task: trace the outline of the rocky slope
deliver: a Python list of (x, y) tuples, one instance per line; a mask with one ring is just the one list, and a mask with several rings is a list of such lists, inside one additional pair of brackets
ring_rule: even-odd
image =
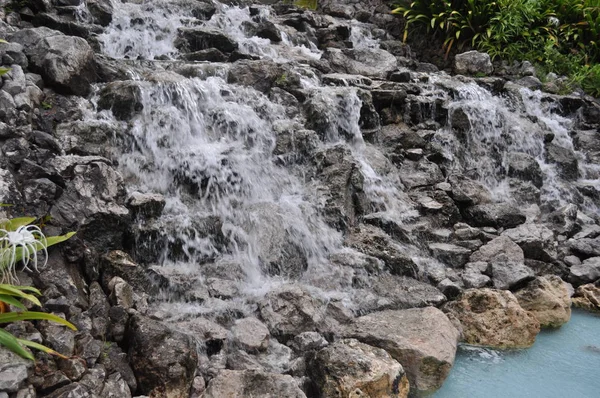
[(494, 67), (485, 53), (457, 55), (455, 70), (445, 72), (419, 60), (399, 38), (403, 27), (380, 1), (320, 2), (317, 13), (282, 4), (223, 3), (191, 0), (132, 2), (51, 0), (5, 3), (0, 21), (0, 61), (12, 70), (2, 78), (0, 93), (0, 202), (16, 204), (5, 215), (50, 216), (45, 228), (49, 235), (75, 230), (77, 237), (50, 251), (48, 265), (38, 274), (20, 273), (21, 282), (42, 289), (44, 309), (64, 316), (79, 327), (77, 333), (45, 322), (6, 325), (13, 334), (49, 345), (72, 359), (58, 359), (39, 353), (33, 365), (0, 348), (0, 396), (19, 397), (260, 397), (405, 396), (438, 389), (452, 366), (458, 341), (502, 347), (520, 347), (532, 344), (541, 326), (556, 327), (569, 320), (571, 300), (585, 308), (599, 310), (600, 250), (599, 198), (600, 106), (593, 98), (536, 91), (541, 85), (527, 65)]

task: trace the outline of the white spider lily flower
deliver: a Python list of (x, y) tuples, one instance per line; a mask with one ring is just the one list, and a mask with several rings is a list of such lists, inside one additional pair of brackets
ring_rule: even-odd
[[(25, 270), (32, 271), (31, 267), (37, 271), (39, 266), (43, 267), (46, 265), (48, 257), (47, 252), (47, 240), (40, 228), (34, 225), (26, 225), (18, 228), (14, 231), (9, 231), (4, 229), (0, 229), (0, 273), (3, 281), (7, 279), (12, 282), (16, 280), (15, 271), (16, 263), (21, 260)], [(43, 251), (43, 263), (41, 263), (38, 255), (38, 251)]]
[(553, 26), (558, 27), (560, 23), (559, 19), (555, 17), (549, 17), (548, 19), (548, 23)]

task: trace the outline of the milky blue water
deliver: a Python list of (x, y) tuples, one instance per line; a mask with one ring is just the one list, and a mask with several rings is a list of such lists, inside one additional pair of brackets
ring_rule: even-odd
[(600, 398), (600, 317), (580, 311), (574, 311), (570, 322), (557, 330), (544, 330), (539, 334), (533, 347), (526, 350), (498, 351), (467, 346), (460, 347), (454, 367), (441, 389), (432, 396), (438, 398)]

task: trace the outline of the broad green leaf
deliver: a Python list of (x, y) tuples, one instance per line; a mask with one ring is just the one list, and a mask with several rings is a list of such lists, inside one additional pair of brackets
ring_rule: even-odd
[(0, 67), (0, 76), (1, 76), (9, 72), (12, 69), (8, 68)]
[(14, 218), (8, 221), (5, 225), (6, 225), (5, 229), (9, 231), (16, 231), (19, 227), (28, 225), (34, 222), (37, 219), (34, 217), (21, 217), (19, 218)]
[(42, 351), (52, 355), (54, 355), (64, 359), (69, 359), (69, 357), (65, 356), (54, 350), (50, 348), (40, 344), (36, 343), (35, 342), (23, 339), (17, 339), (18, 343), (22, 344), (22, 345)]
[(21, 309), (25, 311), (26, 308), (20, 301), (12, 296), (8, 295), (4, 295), (0, 294), (0, 301), (11, 305)]
[(13, 352), (22, 357), (27, 359), (34, 360), (34, 358), (32, 354), (20, 344), (18, 340), (11, 334), (3, 329), (0, 328), (0, 345), (4, 346)]
[(0, 294), (5, 295), (16, 297), (27, 300), (33, 303), (38, 306), (42, 306), (40, 302), (35, 296), (26, 293), (10, 285), (4, 284), (0, 286)]
[(41, 312), (36, 312), (26, 311), (21, 313), (16, 312), (6, 313), (0, 314), (0, 323), (9, 323), (17, 321), (28, 320), (46, 320), (55, 322), (67, 326), (73, 330), (77, 330), (75, 326), (69, 322), (55, 315)]
[(51, 246), (65, 241), (69, 239), (77, 233), (75, 232), (70, 232), (66, 234), (58, 236), (46, 237), (46, 247), (50, 247)]

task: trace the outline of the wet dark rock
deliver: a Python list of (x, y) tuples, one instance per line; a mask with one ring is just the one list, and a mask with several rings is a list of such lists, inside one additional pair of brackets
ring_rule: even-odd
[(490, 57), (487, 53), (481, 53), (477, 51), (469, 51), (467, 52), (456, 55), (454, 63), (454, 69), (457, 74), (469, 74), (476, 75), (483, 74), (488, 75), (493, 72), (493, 68)]
[(572, 236), (581, 230), (581, 226), (576, 223), (577, 219), (578, 209), (577, 205), (573, 204), (569, 204), (551, 213), (547, 216), (548, 222), (552, 224), (552, 229), (559, 234), (565, 234), (568, 236)]
[(206, 49), (192, 52), (185, 53), (181, 56), (184, 60), (189, 61), (197, 61), (220, 62), (225, 62), (228, 60), (228, 56), (227, 56), (217, 49), (215, 48)]
[(447, 278), (438, 283), (437, 287), (444, 295), (450, 299), (456, 298), (462, 291), (461, 286), (457, 283)]
[(129, 321), (126, 333), (129, 363), (131, 364), (138, 383), (139, 392), (143, 394), (162, 394), (173, 397), (187, 397), (194, 377), (198, 359), (195, 345), (190, 337), (180, 332), (172, 331), (166, 326), (161, 323), (139, 315), (133, 315)]
[(366, 344), (383, 349), (389, 353), (393, 358), (402, 364), (409, 378), (411, 389), (421, 392), (433, 391), (440, 387), (447, 376), (454, 361), (459, 333), (446, 316), (439, 310), (433, 307), (426, 308), (378, 312), (358, 318), (352, 325), (348, 326), (344, 333), (348, 337), (354, 338)]
[(267, 20), (262, 20), (256, 23), (252, 22), (246, 21), (242, 24), (244, 28), (246, 33), (250, 36), (254, 36), (262, 38), (271, 40), (273, 42), (281, 42), (282, 39), (281, 34), (275, 25), (275, 24)]
[(543, 184), (543, 176), (541, 168), (534, 157), (525, 153), (517, 152), (512, 152), (507, 156), (508, 170), (508, 174), (509, 176), (532, 182), (536, 187), (540, 188)]
[(128, 361), (127, 353), (124, 352), (117, 344), (113, 343), (105, 342), (98, 362), (103, 366), (107, 374), (119, 374), (121, 379), (124, 381), (130, 390), (135, 392), (138, 386), (134, 372)]
[(98, 25), (107, 26), (111, 23), (114, 10), (113, 4), (108, 0), (90, 0), (86, 2), (86, 4), (88, 9), (93, 18), (94, 22), (100, 24)]
[(203, 28), (179, 28), (178, 33), (178, 37), (175, 42), (175, 46), (181, 51), (188, 52), (192, 52), (214, 48), (225, 53), (230, 53), (238, 49), (237, 43), (218, 30)]
[(332, 48), (328, 48), (323, 54), (323, 58), (329, 61), (331, 66), (336, 72), (362, 75), (370, 77), (374, 77), (385, 78), (391, 72), (397, 68), (397, 61), (395, 57), (387, 51), (380, 49), (346, 49), (344, 50)]
[(87, 388), (83, 385), (79, 383), (73, 383), (64, 386), (55, 391), (45, 397), (52, 398), (92, 398), (92, 396)]
[(572, 181), (577, 179), (579, 174), (578, 167), (578, 161), (575, 154), (572, 150), (551, 143), (551, 144), (546, 145), (546, 159), (549, 163), (556, 164), (556, 166), (560, 175), (567, 180)]
[(571, 250), (578, 255), (583, 258), (591, 257), (600, 256), (600, 238), (584, 238), (575, 240), (576, 239), (569, 240), (568, 245)]
[(207, 398), (217, 398), (228, 397), (232, 398), (259, 397), (267, 397), (271, 396), (275, 397), (306, 398), (306, 396), (298, 386), (295, 380), (291, 376), (264, 372), (255, 370), (221, 370), (208, 384), (204, 397)]
[(463, 216), (468, 223), (474, 226), (489, 226), (499, 228), (512, 228), (524, 223), (526, 220), (526, 216), (517, 208), (505, 203), (491, 203), (489, 204), (482, 204), (469, 207), (463, 211)]
[(312, 378), (317, 384), (320, 397), (348, 396), (368, 394), (372, 396), (407, 397), (409, 390), (409, 383), (402, 365), (395, 360), (384, 350), (367, 345), (353, 339), (345, 339), (337, 342), (319, 351), (307, 366)]
[(139, 85), (131, 81), (119, 81), (110, 83), (103, 87), (100, 93), (100, 97), (98, 101), (98, 107), (101, 109), (106, 109), (111, 110), (114, 116), (120, 120), (128, 120), (143, 109), (143, 106), (141, 102), (141, 91)]
[(259, 61), (239, 61), (233, 64), (230, 69), (227, 78), (228, 83), (239, 84), (245, 86), (250, 86), (262, 92), (268, 92), (275, 82), (283, 76), (285, 72), (280, 65), (278, 65), (271, 61), (263, 60)]
[(433, 243), (429, 245), (429, 249), (431, 250), (433, 257), (452, 267), (456, 268), (460, 268), (464, 266), (469, 260), (472, 251), (463, 247), (451, 244), (445, 243)]
[(127, 200), (127, 206), (132, 212), (133, 217), (152, 218), (156, 218), (160, 216), (165, 206), (165, 199), (163, 195), (149, 193), (133, 192)]

